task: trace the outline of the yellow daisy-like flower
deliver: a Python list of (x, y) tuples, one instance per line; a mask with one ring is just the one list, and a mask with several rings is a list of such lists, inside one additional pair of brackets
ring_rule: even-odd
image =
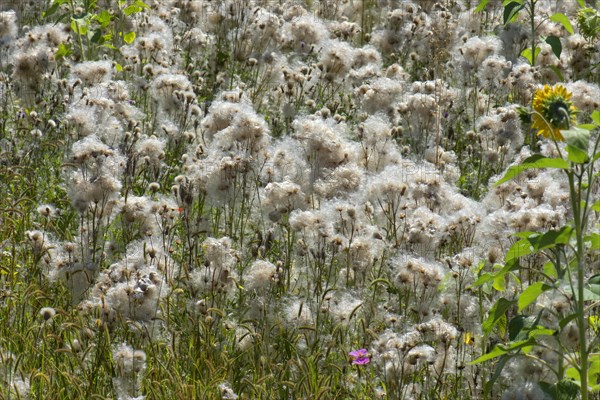
[(564, 141), (564, 138), (560, 132), (561, 129), (567, 129), (576, 122), (575, 115), (577, 111), (571, 100), (572, 94), (563, 86), (559, 84), (553, 87), (546, 85), (541, 89), (537, 90), (534, 96), (533, 103), (533, 108), (534, 112), (532, 116), (533, 120), (532, 127), (538, 130), (538, 134), (548, 138), (553, 138), (559, 141)]

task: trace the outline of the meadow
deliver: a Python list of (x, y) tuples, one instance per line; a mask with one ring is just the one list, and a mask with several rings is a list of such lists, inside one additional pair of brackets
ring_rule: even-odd
[(0, 0), (0, 399), (360, 399), (598, 400), (600, 389), (600, 3), (589, 0)]

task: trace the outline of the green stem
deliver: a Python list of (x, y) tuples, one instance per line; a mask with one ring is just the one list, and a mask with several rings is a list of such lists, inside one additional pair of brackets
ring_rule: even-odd
[(536, 30), (534, 17), (535, 15), (535, 8), (536, 0), (531, 0), (530, 3), (530, 12), (529, 16), (531, 27), (531, 36), (532, 34), (531, 41), (531, 63), (532, 67), (535, 66), (536, 57), (535, 50), (536, 50), (535, 31)]
[(573, 210), (577, 248), (575, 253), (577, 270), (577, 289), (576, 306), (577, 322), (579, 333), (579, 345), (580, 365), (578, 369), (580, 375), (581, 395), (581, 400), (588, 400), (588, 354), (586, 342), (585, 319), (584, 282), (584, 265), (582, 261), (583, 249), (583, 237), (581, 215), (581, 182), (582, 174), (578, 174), (579, 187), (575, 189), (574, 174), (573, 170), (569, 170), (567, 173), (569, 184), (571, 205)]

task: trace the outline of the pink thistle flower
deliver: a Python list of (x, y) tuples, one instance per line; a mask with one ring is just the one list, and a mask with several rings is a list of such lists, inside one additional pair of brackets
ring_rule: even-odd
[(361, 365), (368, 364), (370, 361), (369, 354), (367, 350), (365, 349), (361, 349), (349, 352), (349, 354), (352, 359), (352, 364), (355, 365)]

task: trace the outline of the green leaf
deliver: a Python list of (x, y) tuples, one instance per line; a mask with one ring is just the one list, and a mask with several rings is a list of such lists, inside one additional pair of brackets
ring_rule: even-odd
[(527, 158), (522, 164), (510, 167), (502, 178), (493, 185), (497, 186), (516, 177), (522, 172), (529, 169), (554, 168), (565, 169), (569, 169), (569, 164), (566, 160), (559, 158), (550, 158), (539, 155), (534, 155)]
[(142, 8), (149, 9), (150, 9), (150, 7), (142, 1), (140, 0), (136, 0), (135, 3), (137, 5)]
[(94, 19), (99, 23), (101, 27), (107, 27), (110, 23), (112, 19), (112, 15), (106, 10), (104, 10), (99, 14), (95, 15)]
[(575, 382), (580, 382), (580, 375), (578, 370), (574, 367), (570, 367), (565, 370), (565, 376)]
[(534, 338), (541, 336), (552, 336), (557, 332), (554, 330), (549, 328), (543, 327), (537, 327), (533, 329), (531, 329), (528, 333), (529, 337)]
[(545, 40), (545, 42), (551, 46), (552, 50), (556, 57), (560, 59), (561, 54), (562, 50), (562, 46), (561, 42), (559, 38), (555, 36), (548, 36)]
[(97, 44), (101, 44), (103, 41), (102, 30), (100, 29), (98, 29), (94, 31), (94, 33), (91, 38), (91, 42)]
[(530, 318), (524, 315), (518, 315), (513, 317), (510, 322), (508, 328), (509, 340), (512, 341), (520, 339), (524, 339), (519, 337), (519, 333), (526, 327), (530, 326), (532, 322)]
[(579, 128), (584, 129), (590, 131), (596, 129), (597, 126), (593, 124), (581, 124), (577, 125)]
[(561, 131), (564, 137), (567, 144), (587, 152), (589, 145), (590, 132), (588, 130), (577, 127), (573, 127), (572, 129), (566, 130)]
[(137, 13), (143, 10), (143, 8), (136, 4), (131, 4), (133, 5), (130, 5), (123, 10), (123, 13), (127, 16)]
[[(583, 301), (596, 301), (600, 300), (599, 295), (590, 290), (590, 286), (586, 284), (585, 286), (584, 284), (583, 295)], [(565, 287), (564, 290), (567, 293), (571, 294), (573, 293), (570, 287)], [(577, 293), (574, 294), (577, 295)]]
[(539, 47), (535, 47), (535, 55), (536, 56), (532, 57), (532, 53), (531, 48), (527, 48), (525, 49), (521, 52), (521, 56), (525, 58), (529, 63), (529, 64), (533, 64), (533, 58), (537, 58), (541, 50), (541, 48)]
[(61, 2), (57, 1), (55, 1), (50, 7), (50, 8), (41, 15), (45, 18), (46, 18), (50, 16), (56, 12), (61, 4)]
[(578, 385), (567, 379), (565, 379), (555, 384), (551, 384), (546, 382), (538, 382), (538, 384), (542, 390), (550, 396), (554, 400), (573, 400), (577, 399), (580, 390)]
[(570, 34), (574, 34), (574, 29), (567, 16), (561, 13), (554, 13), (550, 18), (551, 21), (560, 23)]
[(123, 38), (126, 44), (132, 44), (136, 37), (136, 32), (132, 31), (125, 34), (124, 34)]
[(496, 276), (489, 273), (483, 273), (472, 285), (472, 287), (477, 287), (494, 280), (496, 277)]
[(551, 262), (546, 262), (543, 266), (543, 272), (551, 278), (556, 279), (558, 278), (558, 272), (555, 265)]
[(72, 45), (68, 44), (61, 43), (58, 48), (54, 55), (55, 60), (63, 59), (71, 54), (72, 50), (71, 51), (71, 46)]
[(82, 35), (86, 35), (88, 31), (88, 21), (82, 18), (83, 19), (72, 19), (71, 24), (71, 29), (77, 34)]
[(523, 3), (523, 0), (503, 0), (503, 4), (502, 2), (503, 7), (507, 6), (510, 3), (515, 2), (521, 4)]
[(530, 239), (522, 239), (513, 244), (505, 256), (505, 262), (506, 262), (526, 256), (532, 253), (534, 249), (531, 244)]
[(476, 12), (480, 12), (483, 11), (489, 2), (491, 0), (481, 0), (478, 5), (475, 9), (474, 11)]
[(122, 72), (123, 70), (123, 68), (121, 64), (117, 63), (115, 65), (115, 70), (118, 72)]
[(599, 250), (600, 248), (600, 234), (596, 233), (592, 233), (590, 234), (585, 236), (584, 238), (584, 242), (588, 243), (589, 241), (590, 245), (591, 243), (590, 250)]
[(564, 226), (558, 230), (551, 230), (541, 235), (534, 239), (530, 239), (530, 241), (536, 251), (554, 247), (560, 244), (568, 244), (571, 238), (573, 230), (570, 226)]
[(559, 326), (561, 330), (569, 323), (577, 318), (578, 315), (575, 313), (564, 318), (559, 321)]
[(505, 315), (506, 311), (514, 304), (514, 301), (509, 300), (503, 297), (501, 297), (492, 307), (489, 312), (488, 318), (483, 322), (482, 327), (485, 335), (489, 334), (493, 328), (498, 322), (502, 317), (506, 318)]
[(600, 300), (600, 274), (597, 274), (588, 279), (588, 283), (587, 285), (590, 291), (595, 294), (598, 295), (598, 300)]
[(502, 348), (498, 345), (496, 345), (490, 352), (479, 357), (475, 360), (467, 364), (469, 365), (473, 365), (481, 363), (495, 358), (503, 355), (507, 353), (508, 351)]
[(571, 146), (567, 146), (566, 148), (567, 152), (567, 158), (572, 162), (577, 164), (581, 164), (585, 163), (588, 158), (587, 152), (585, 152), (577, 148)]
[(524, 238), (526, 239), (532, 236), (533, 235), (537, 235), (540, 233), (533, 231), (522, 231), (520, 232), (514, 233), (513, 236), (520, 238)]
[(507, 25), (508, 23), (513, 21), (516, 17), (519, 11), (525, 7), (525, 5), (513, 0), (504, 6), (503, 21), (504, 25)]
[(573, 127), (572, 129), (566, 130), (561, 130), (562, 135), (564, 136), (567, 147), (568, 156), (569, 160), (575, 163), (584, 163), (588, 158), (588, 152), (590, 132), (587, 130), (577, 127)]
[(597, 123), (595, 124), (600, 125), (600, 111), (596, 110), (592, 112), (591, 117), (594, 123)]
[(496, 290), (500, 292), (503, 292), (505, 289), (505, 277), (503, 273), (502, 275), (496, 276), (494, 279), (492, 287)]
[(524, 291), (523, 291), (519, 297), (518, 302), (518, 311), (521, 311), (532, 303), (538, 298), (540, 294), (547, 290), (551, 289), (552, 287), (541, 282), (537, 282), (527, 287)]

